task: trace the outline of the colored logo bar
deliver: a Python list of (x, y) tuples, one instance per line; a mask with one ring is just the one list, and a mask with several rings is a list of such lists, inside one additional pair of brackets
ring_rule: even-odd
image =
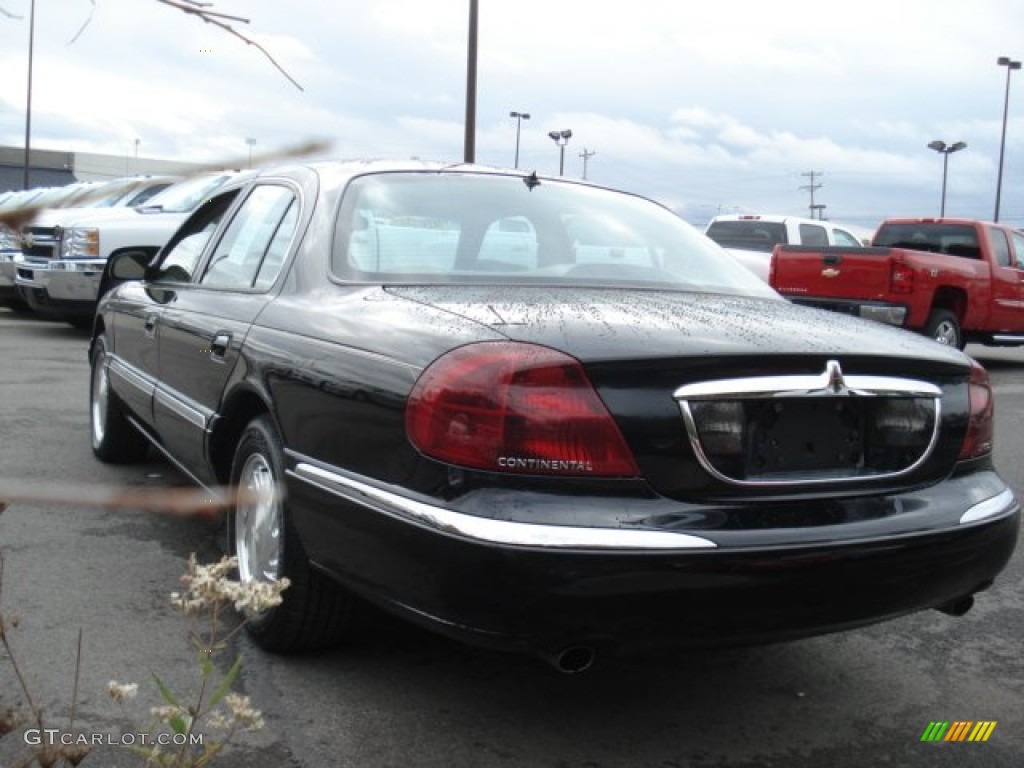
[(922, 742), (952, 741), (959, 742), (967, 741), (976, 742), (987, 742), (998, 722), (996, 721), (931, 721), (920, 738)]

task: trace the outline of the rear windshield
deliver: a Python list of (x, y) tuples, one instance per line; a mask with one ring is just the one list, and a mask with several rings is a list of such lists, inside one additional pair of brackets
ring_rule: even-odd
[(734, 221), (714, 221), (706, 232), (708, 236), (723, 247), (767, 252), (771, 252), (776, 244), (786, 244), (788, 240), (784, 223), (753, 220), (738, 220)]
[(487, 174), (410, 172), (373, 174), (354, 179), (345, 190), (336, 229), (331, 268), (338, 278), (363, 282), (441, 284), (486, 282), (623, 285), (776, 296), (764, 283), (735, 261), (721, 258), (721, 251), (697, 230), (660, 205), (636, 196), (566, 182)]
[(976, 230), (973, 226), (932, 222), (920, 222), (916, 223), (902, 223), (882, 224), (871, 243), (876, 246), (893, 247), (953, 255), (973, 259), (981, 259), (981, 253)]

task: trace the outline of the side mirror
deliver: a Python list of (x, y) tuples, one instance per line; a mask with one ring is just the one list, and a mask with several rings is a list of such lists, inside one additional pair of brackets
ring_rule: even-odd
[(109, 272), (111, 279), (120, 281), (139, 280), (145, 276), (147, 268), (152, 258), (152, 253), (142, 249), (123, 251), (110, 258)]

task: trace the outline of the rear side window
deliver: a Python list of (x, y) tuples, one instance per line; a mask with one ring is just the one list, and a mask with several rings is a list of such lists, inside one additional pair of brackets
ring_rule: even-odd
[[(288, 214), (295, 206), (295, 196), (288, 187), (264, 185), (255, 188), (239, 208), (216, 247), (204, 274), (200, 281), (203, 286), (244, 290), (257, 286), (265, 288), (272, 284), (282, 263), (295, 228), (296, 216)], [(265, 263), (269, 269), (263, 270)]]
[(799, 224), (801, 243), (808, 246), (828, 246), (828, 241), (826, 231), (823, 226), (804, 224)]

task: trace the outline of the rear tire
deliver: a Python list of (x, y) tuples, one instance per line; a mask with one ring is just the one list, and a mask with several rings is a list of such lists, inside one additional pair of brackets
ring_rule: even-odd
[(137, 462), (145, 459), (148, 449), (148, 441), (129, 421), (124, 413), (122, 404), (110, 387), (106, 343), (105, 337), (101, 335), (95, 341), (92, 354), (90, 390), (90, 430), (91, 444), (94, 455), (104, 463), (121, 464)]
[(953, 312), (943, 309), (937, 309), (931, 311), (923, 333), (938, 342), (959, 349), (963, 349), (965, 345), (963, 334), (956, 316)]
[(228, 551), (238, 558), (239, 581), (275, 581), (286, 576), (292, 584), (282, 593), (282, 603), (261, 613), (247, 615), (247, 630), (257, 644), (268, 651), (287, 652), (317, 649), (333, 645), (345, 635), (352, 623), (354, 597), (321, 573), (313, 569), (290, 518), (287, 500), (283, 498), (284, 454), (282, 443), (269, 417), (261, 416), (251, 421), (242, 434), (235, 453), (231, 474), (231, 484), (256, 495), (256, 499), (234, 506), (227, 518)]

